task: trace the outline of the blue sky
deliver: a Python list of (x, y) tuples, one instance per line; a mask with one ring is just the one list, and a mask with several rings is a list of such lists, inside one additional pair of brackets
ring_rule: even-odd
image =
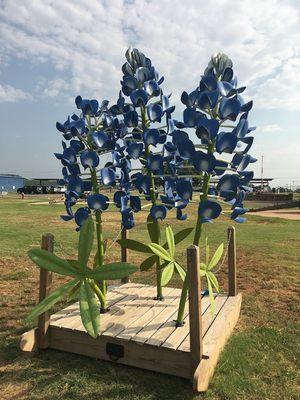
[[(246, 100), (254, 98), (254, 107), (250, 119), (251, 124), (257, 126), (251, 154), (259, 158), (263, 153), (265, 176), (276, 178), (274, 185), (300, 185), (300, 134), (298, 126), (300, 105), (300, 2), (296, 0), (235, 1), (231, 0), (184, 0), (94, 1), (0, 0), (0, 116), (1, 120), (0, 137), (0, 173), (18, 173), (27, 177), (60, 177), (60, 166), (52, 154), (60, 148), (60, 135), (55, 128), (56, 120), (62, 121), (75, 110), (74, 99), (78, 94), (88, 98), (115, 100), (118, 93), (125, 50), (131, 44), (138, 48), (151, 58), (158, 71), (165, 76), (165, 90), (173, 93), (172, 98), (176, 106), (177, 118), (183, 109), (179, 101), (182, 90), (192, 90), (197, 84), (211, 54), (221, 51), (226, 53), (232, 58), (240, 85), (247, 85)], [(260, 161), (254, 166), (256, 175), (260, 175)]]

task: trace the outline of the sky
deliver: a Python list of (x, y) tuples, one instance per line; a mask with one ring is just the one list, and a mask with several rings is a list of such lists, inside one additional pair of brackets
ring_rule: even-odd
[(79, 0), (0, 0), (0, 173), (17, 173), (27, 177), (60, 177), (61, 168), (53, 153), (61, 150), (61, 135), (55, 128), (56, 121), (63, 121), (76, 110), (74, 99), (79, 94), (84, 98), (108, 99), (113, 103), (117, 98), (122, 76), (121, 67), (124, 62), (126, 48), (131, 44), (147, 55), (160, 73), (165, 76), (164, 91), (172, 94), (172, 101), (176, 106), (175, 117), (180, 118), (183, 108), (179, 98), (183, 90), (190, 91), (196, 87), (211, 55), (217, 52), (224, 52), (232, 59), (240, 86), (247, 86), (245, 100), (254, 99), (254, 106), (249, 117), (251, 124), (256, 126), (255, 141), (250, 153), (259, 160), (254, 166), (256, 177), (260, 177), (261, 155), (264, 155), (264, 176), (274, 178), (273, 186), (282, 185), (300, 186), (300, 134), (298, 126), (300, 107), (300, 0), (136, 0)]

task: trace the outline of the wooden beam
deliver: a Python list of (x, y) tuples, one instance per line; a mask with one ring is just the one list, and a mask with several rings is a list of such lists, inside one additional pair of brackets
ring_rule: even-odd
[(198, 246), (192, 245), (187, 250), (187, 269), (189, 288), (189, 313), (190, 335), (190, 349), (191, 371), (191, 378), (193, 379), (194, 374), (202, 358), (203, 353), (202, 334), (202, 324), (201, 295), (200, 265), (199, 254), (199, 250)]
[(231, 226), (232, 227), (229, 227), (227, 232), (228, 234), (228, 295), (231, 296), (236, 296), (237, 294), (236, 272), (236, 238), (235, 227)]
[[(38, 348), (42, 349), (46, 349), (49, 345), (49, 335), (50, 315), (50, 311), (46, 311), (46, 312), (40, 315), (38, 319), (37, 344)], [(39, 302), (45, 299), (50, 293), (52, 281), (52, 273), (46, 270), (41, 268), (40, 271), (39, 297)], [(51, 234), (44, 234), (42, 238), (41, 248), (50, 252), (53, 252), (54, 244), (54, 236)]]
[[(128, 249), (125, 247), (121, 246), (121, 261), (123, 262), (127, 262), (128, 260)], [(128, 237), (128, 230), (124, 228), (122, 228), (121, 235), (121, 239), (127, 239)], [(129, 276), (122, 278), (121, 281), (123, 283), (129, 283), (130, 281)]]

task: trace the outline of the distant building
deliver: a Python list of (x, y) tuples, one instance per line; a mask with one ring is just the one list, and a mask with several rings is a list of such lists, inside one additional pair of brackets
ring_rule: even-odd
[(16, 192), (18, 188), (20, 188), (24, 186), (24, 184), (25, 178), (22, 177), (18, 175), (10, 174), (0, 174), (0, 192)]

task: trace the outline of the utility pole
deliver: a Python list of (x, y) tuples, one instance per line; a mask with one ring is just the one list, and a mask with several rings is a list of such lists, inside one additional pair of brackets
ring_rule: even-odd
[(263, 165), (264, 157), (265, 156), (261, 155), (261, 191), (263, 191), (263, 176), (264, 172)]

